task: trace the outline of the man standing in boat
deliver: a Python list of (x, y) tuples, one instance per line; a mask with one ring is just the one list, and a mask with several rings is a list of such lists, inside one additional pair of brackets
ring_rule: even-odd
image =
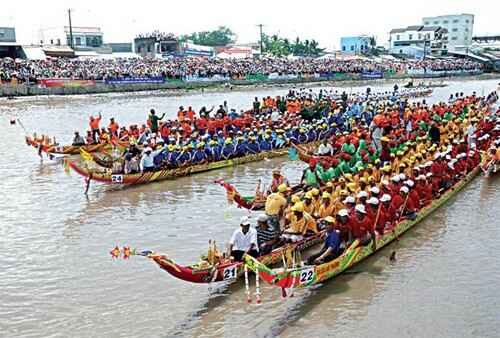
[(158, 133), (159, 125), (159, 121), (163, 119), (165, 115), (165, 113), (160, 117), (157, 116), (154, 109), (151, 109), (150, 112), (149, 119), (151, 132), (154, 133)]
[(265, 212), (268, 217), (268, 221), (270, 225), (276, 230), (280, 229), (279, 223), (282, 216), (283, 212), (287, 205), (287, 200), (285, 195), (287, 188), (286, 184), (280, 184), (277, 189), (278, 191), (269, 195), (266, 200), (265, 207)]
[(280, 169), (277, 168), (272, 170), (272, 181), (270, 186), (268, 189), (268, 194), (274, 193), (278, 191), (278, 187), (283, 184), (287, 186), (289, 186), (288, 180), (281, 174)]
[(245, 254), (248, 254), (253, 257), (258, 257), (258, 252), (257, 231), (253, 228), (250, 227), (250, 223), (249, 218), (245, 216), (241, 218), (240, 224), (240, 228), (234, 231), (229, 243), (229, 250), (230, 254), (234, 259), (236, 261), (242, 261)]

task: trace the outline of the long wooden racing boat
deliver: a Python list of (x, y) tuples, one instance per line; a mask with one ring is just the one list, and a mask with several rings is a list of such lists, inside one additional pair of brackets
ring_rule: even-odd
[(66, 159), (67, 165), (78, 173), (85, 177), (96, 181), (110, 184), (127, 185), (134, 185), (143, 184), (185, 176), (196, 173), (208, 171), (237, 165), (252, 162), (263, 160), (265, 158), (271, 158), (283, 156), (288, 153), (288, 148), (284, 148), (277, 150), (273, 150), (231, 159), (179, 168), (171, 169), (163, 169), (151, 172), (128, 174), (114, 174), (108, 169), (97, 169), (91, 168), (87, 165), (81, 165), (74, 161)]
[(246, 255), (245, 262), (248, 268), (253, 271), (258, 273), (260, 277), (272, 285), (285, 289), (290, 288), (306, 288), (323, 282), (340, 274), (354, 265), (360, 262), (393, 241), (437, 209), (455, 195), (473, 179), (481, 169), (477, 166), (475, 169), (429, 205), (419, 210), (416, 220), (404, 220), (400, 222), (391, 230), (386, 230), (382, 236), (377, 236), (375, 248), (372, 242), (365, 246), (359, 246), (358, 241), (354, 241), (349, 248), (347, 248), (341, 256), (334, 260), (323, 264), (311, 266), (304, 266), (294, 269), (272, 269), (266, 266), (265, 264)]
[[(208, 257), (203, 257), (202, 262), (193, 265), (185, 266), (176, 263), (165, 255), (148, 251), (134, 254), (148, 257), (156, 263), (162, 269), (177, 278), (188, 282), (197, 283), (208, 283), (234, 280), (242, 276), (244, 271), (244, 263), (222, 258), (218, 262), (211, 264)], [(291, 253), (304, 250), (319, 243), (324, 233), (320, 233), (306, 238), (299, 242), (287, 244), (275, 249), (270, 253), (256, 258), (256, 261), (261, 262), (266, 265), (274, 265), (281, 261), (285, 257), (290, 257)]]
[(52, 145), (46, 145), (29, 136), (26, 136), (26, 141), (27, 145), (32, 146), (40, 151), (42, 151), (48, 154), (72, 155), (76, 155), (80, 153), (80, 149), (83, 149), (89, 153), (101, 151), (109, 145), (104, 143), (98, 144), (79, 146), (68, 145), (64, 146)]
[(303, 161), (304, 162), (309, 163), (311, 159), (315, 159), (319, 161), (324, 167), (329, 167), (330, 165), (331, 159), (334, 157), (326, 156), (319, 156), (314, 154), (315, 148), (311, 146), (307, 145), (304, 145), (292, 144), (292, 146), (297, 152), (299, 160)]

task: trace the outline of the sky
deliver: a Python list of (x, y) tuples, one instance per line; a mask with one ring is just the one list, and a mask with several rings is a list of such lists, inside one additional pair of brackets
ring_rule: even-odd
[(214, 29), (220, 25), (227, 25), (238, 35), (238, 42), (245, 43), (259, 41), (258, 23), (264, 24), (264, 33), (280, 35), (292, 39), (298, 37), (318, 40), (320, 45), (330, 50), (339, 48), (340, 37), (363, 34), (376, 36), (378, 45), (386, 45), (390, 29), (420, 24), (423, 16), (469, 13), (475, 15), (474, 35), (500, 33), (500, 23), (497, 16), (500, 11), (500, 1), (484, 0), (397, 1), (391, 0), (366, 1), (272, 0), (229, 1), (223, 0), (201, 1), (187, 0), (175, 1), (87, 0), (83, 1), (73, 0), (22, 0), (18, 1), (2, 1), (0, 16), (0, 26), (15, 26), (18, 43), (27, 44), (38, 42), (40, 29), (64, 26), (68, 24), (67, 9), (72, 8), (72, 20), (74, 26), (97, 26), (102, 28), (105, 42), (132, 42), (136, 34), (158, 30), (178, 35), (197, 31)]

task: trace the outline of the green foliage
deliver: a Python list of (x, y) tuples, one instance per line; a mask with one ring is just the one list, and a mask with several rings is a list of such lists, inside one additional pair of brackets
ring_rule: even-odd
[(225, 26), (219, 26), (216, 30), (210, 31), (195, 32), (188, 35), (181, 36), (180, 40), (183, 41), (189, 40), (196, 44), (208, 46), (225, 46), (229, 44), (234, 43), (236, 39), (236, 34), (229, 28)]
[(275, 34), (270, 36), (265, 34), (264, 33), (262, 38), (263, 44), (263, 48), (265, 53), (269, 53), (275, 56), (286, 56), (292, 54), (300, 56), (317, 56), (321, 54), (324, 50), (323, 48), (320, 48), (318, 42), (314, 40), (307, 40), (302, 41), (298, 36), (292, 44), (287, 38), (283, 38)]

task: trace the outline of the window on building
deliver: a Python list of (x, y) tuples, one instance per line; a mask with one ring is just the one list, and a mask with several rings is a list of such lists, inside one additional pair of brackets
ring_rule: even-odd
[(457, 23), (460, 21), (458, 19), (454, 19), (453, 22), (453, 23)]
[(456, 38), (458, 37), (455, 36), (451, 37), (451, 41), (452, 39), (454, 41), (458, 39)]
[(465, 27), (464, 30), (466, 32), (468, 32), (469, 31), (468, 27)]
[(76, 37), (75, 40), (75, 45), (80, 46), (82, 42), (81, 39), (81, 37)]
[(465, 23), (469, 23), (469, 20), (467, 19), (465, 19)]
[(421, 40), (422, 38), (422, 34), (420, 33), (418, 33), (418, 40)]
[(148, 45), (147, 48), (147, 52), (150, 53), (151, 51), (151, 45)]
[(409, 40), (412, 40), (413, 36), (412, 34), (409, 34)]
[(443, 23), (444, 24), (448, 24), (449, 23), (448, 20), (444, 20)]
[(424, 25), (428, 25), (431, 23), (429, 21), (425, 21), (424, 24)]
[(430, 39), (430, 33), (426, 33), (425, 37), (426, 39)]
[(452, 32), (456, 32), (459, 30), (456, 28), (452, 28)]
[(342, 46), (342, 50), (345, 51), (346, 51), (346, 46)]
[(444, 49), (447, 49), (447, 45), (444, 45)]
[(439, 21), (434, 21), (435, 26), (436, 25), (439, 25)]
[(396, 40), (399, 41), (400, 39), (400, 35), (396, 35)]
[(57, 45), (60, 46), (61, 44), (61, 39), (58, 38), (57, 41)]
[(399, 51), (399, 54), (403, 54), (403, 50), (401, 48)]
[(350, 47), (351, 52), (352, 51), (354, 51), (354, 47), (352, 44)]
[(54, 44), (53, 39), (50, 40), (50, 41), (51, 46), (52, 45)]

